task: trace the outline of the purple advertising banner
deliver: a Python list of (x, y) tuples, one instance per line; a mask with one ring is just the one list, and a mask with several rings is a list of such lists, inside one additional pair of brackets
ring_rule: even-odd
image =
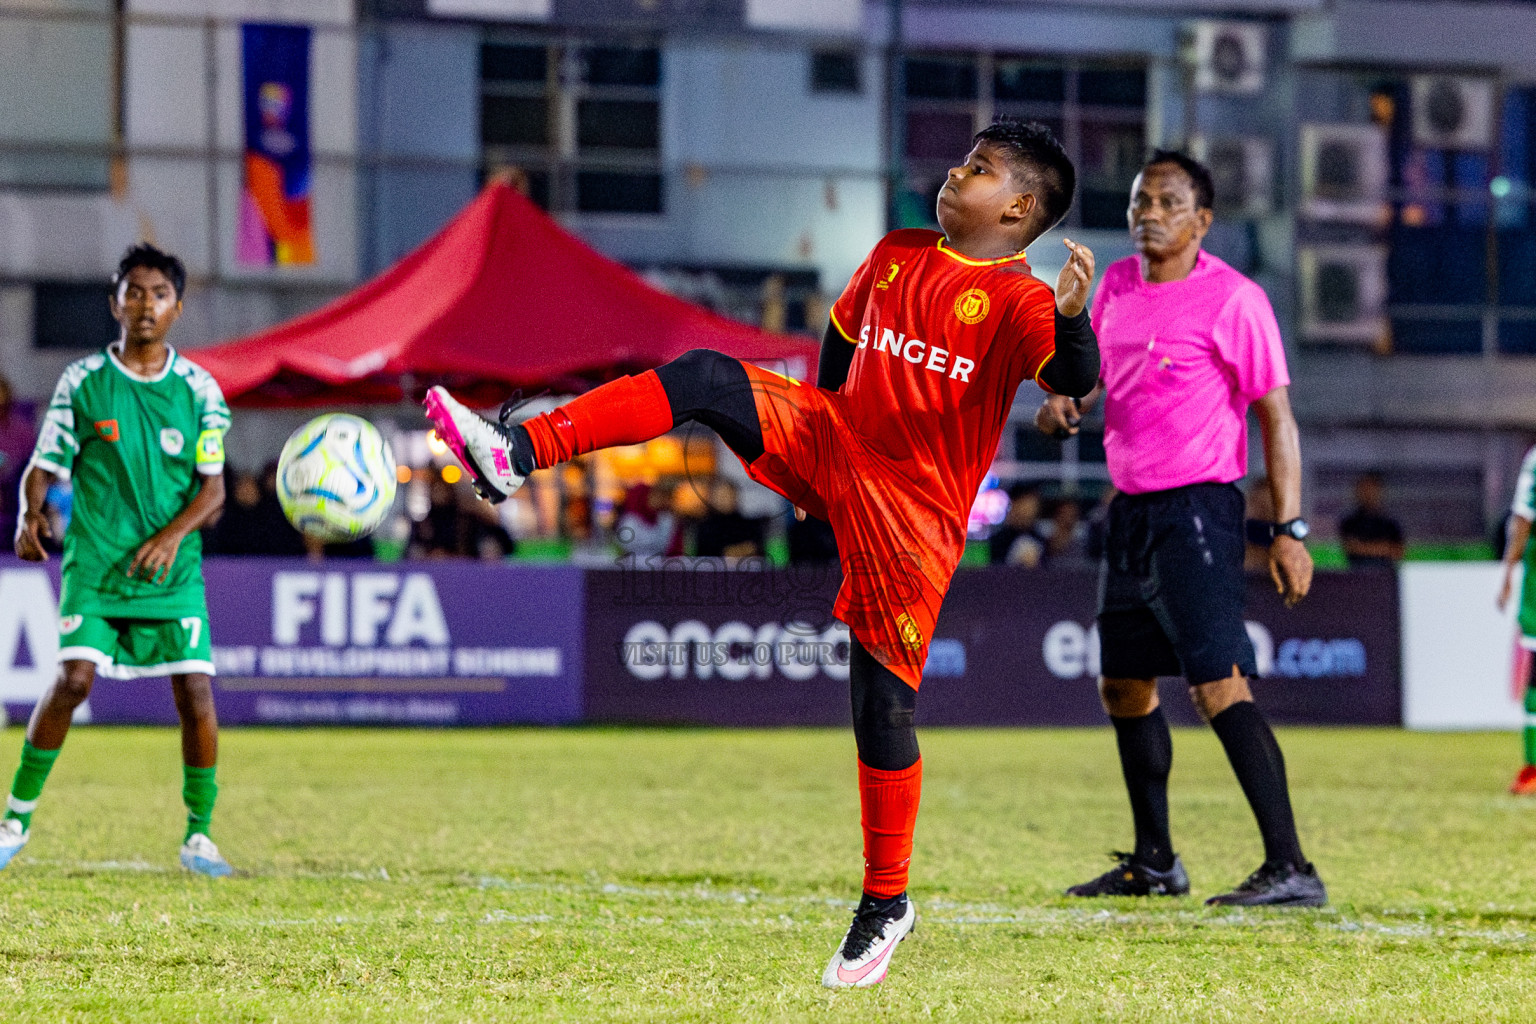
[[(211, 558), (204, 565), (216, 676), (213, 687), (222, 724), (389, 724), (433, 726), (571, 722), (581, 717), (583, 602), (582, 571), (568, 567), (530, 567), (458, 562), (376, 564), (370, 562)], [(0, 563), (0, 613), (0, 700), (33, 703), (52, 677), (57, 648), (57, 560), (41, 568), (12, 559)], [(88, 703), (93, 722), (175, 723), (176, 714), (166, 680), (98, 680)]]
[[(752, 725), (845, 724), (848, 718), (846, 630), (829, 618), (837, 574), (819, 570), (768, 572), (694, 568), (667, 572), (595, 572), (588, 575), (586, 717), (594, 720)], [(924, 677), (917, 721), (930, 725), (1100, 725), (1106, 721), (1097, 696), (1098, 646), (1094, 625), (1097, 579), (1093, 572), (1005, 569), (961, 570), (946, 597)], [(1400, 722), (1399, 613), (1394, 573), (1319, 574), (1309, 597), (1295, 609), (1284, 608), (1266, 577), (1251, 577), (1246, 618), (1264, 678), (1253, 685), (1260, 704), (1276, 722), (1303, 724), (1396, 724)], [(1199, 722), (1180, 680), (1164, 680), (1167, 713), (1174, 722)]]

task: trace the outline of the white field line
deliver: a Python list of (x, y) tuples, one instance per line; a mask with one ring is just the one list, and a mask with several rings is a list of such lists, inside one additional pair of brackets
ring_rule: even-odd
[[(1412, 911), (1388, 911), (1393, 915), (1418, 917), (1413, 921), (1347, 918), (1330, 908), (1302, 912), (1229, 908), (1217, 912), (1188, 909), (1161, 911), (1128, 911), (1091, 907), (1005, 906), (1001, 904), (918, 898), (919, 914), (928, 926), (1025, 928), (1042, 933), (1179, 926), (1186, 929), (1311, 930), (1370, 935), (1390, 939), (1463, 939), (1512, 944), (1531, 943), (1536, 939), (1529, 931), (1463, 927), (1430, 921)], [(633, 886), (593, 879), (578, 883), (553, 883), (487, 876), (463, 877), (462, 883), (484, 890), (549, 895), (600, 897), (678, 904), (728, 904), (744, 908), (779, 909), (775, 915), (748, 914), (723, 918), (673, 917), (652, 914), (601, 920), (605, 928), (659, 927), (676, 929), (842, 927), (842, 916), (857, 906), (855, 901), (826, 896), (776, 894), (707, 885), (675, 886)], [(198, 921), (229, 926), (304, 927), (364, 924), (393, 919), (390, 915), (325, 915), (312, 918), (239, 918), (199, 915)], [(593, 917), (579, 913), (520, 913), (496, 908), (478, 917), (479, 924), (591, 926)], [(30, 860), (31, 864), (92, 872), (169, 873), (176, 869), (135, 859), (124, 861)], [(297, 871), (265, 876), (368, 882), (393, 882), (386, 868), (369, 871), (323, 872)], [(806, 917), (791, 916), (795, 909), (833, 912)], [(454, 915), (440, 913), (434, 919), (444, 923)]]

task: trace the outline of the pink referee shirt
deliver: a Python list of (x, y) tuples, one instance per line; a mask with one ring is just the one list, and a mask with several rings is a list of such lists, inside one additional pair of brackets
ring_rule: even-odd
[(1137, 494), (1206, 482), (1234, 482), (1247, 472), (1247, 410), (1251, 403), (1289, 381), (1281, 335), (1270, 302), (1261, 287), (1203, 249), (1190, 276), (1181, 281), (1152, 284), (1142, 280), (1137, 256), (1117, 261), (1106, 269), (1092, 304), (1092, 321), (1099, 340), (1104, 384), (1105, 445), (1110, 479), (1121, 492)]

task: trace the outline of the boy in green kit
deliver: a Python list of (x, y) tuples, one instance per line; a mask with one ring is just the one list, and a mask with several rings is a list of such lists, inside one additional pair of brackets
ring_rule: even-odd
[(113, 279), (112, 313), (123, 329), (117, 342), (66, 367), (54, 393), (23, 481), (15, 548), (21, 559), (45, 561), (42, 539), (51, 533), (43, 510), (48, 486), (55, 478), (73, 480), (73, 516), (63, 541), (59, 673), (32, 715), (0, 829), (0, 868), (29, 841), (31, 816), (77, 707), (87, 699), (97, 675), (112, 679), (169, 676), (181, 725), (187, 829), (179, 860), (189, 870), (219, 878), (232, 871), (207, 834), (216, 795), (217, 724), (211, 689), (212, 663), (198, 530), (219, 512), (224, 500), (223, 439), (231, 421), (220, 388), (208, 373), (167, 345), (164, 339), (180, 314), (186, 273), (179, 259), (143, 243), (127, 250)]

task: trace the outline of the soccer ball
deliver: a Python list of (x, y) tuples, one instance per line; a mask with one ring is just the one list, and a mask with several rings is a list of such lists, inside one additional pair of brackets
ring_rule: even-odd
[(276, 484), (279, 501), (288, 520), (304, 535), (326, 543), (348, 542), (365, 536), (378, 527), (391, 508), (397, 488), (396, 462), (388, 443), (372, 424), (356, 415), (333, 413), (316, 417), (294, 432), (285, 443), (279, 458)]

